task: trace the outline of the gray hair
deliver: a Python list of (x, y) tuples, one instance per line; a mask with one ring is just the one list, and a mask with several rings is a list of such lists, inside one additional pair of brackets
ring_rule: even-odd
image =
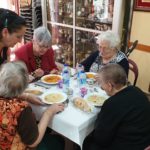
[(111, 64), (108, 64), (103, 67), (99, 70), (99, 75), (101, 75), (104, 82), (108, 82), (112, 83), (115, 88), (118, 89), (116, 88), (121, 87), (127, 84), (127, 76), (125, 70), (118, 64), (114, 64), (115, 63)]
[(117, 35), (111, 31), (108, 30), (108, 31), (103, 32), (100, 34), (99, 35), (97, 38), (97, 44), (98, 44), (102, 41), (108, 41), (110, 45), (108, 46), (111, 48), (117, 48), (118, 47), (120, 43), (120, 39), (118, 35)]
[(2, 65), (0, 69), (0, 96), (6, 98), (11, 98), (16, 97), (23, 93), (23, 92), (28, 85), (28, 74), (27, 69), (24, 63), (22, 62), (17, 61), (15, 62), (9, 62)]
[(33, 39), (34, 40), (40, 44), (41, 45), (45, 46), (46, 47), (50, 47), (51, 45), (51, 35), (49, 31), (46, 27), (42, 26), (40, 27), (39, 27), (34, 30)]

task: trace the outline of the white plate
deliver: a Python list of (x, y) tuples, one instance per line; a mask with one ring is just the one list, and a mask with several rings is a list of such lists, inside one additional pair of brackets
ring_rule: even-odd
[[(60, 75), (52, 74), (48, 74), (50, 75), (46, 75), (41, 78), (41, 80), (43, 83), (50, 84), (58, 84), (59, 80), (62, 80), (62, 76)], [(53, 77), (55, 81), (52, 81), (52, 79)]]
[(87, 95), (83, 98), (86, 100), (91, 104), (95, 106), (102, 106), (104, 102), (107, 98), (106, 96), (98, 94), (99, 93), (91, 93)]
[(44, 93), (40, 90), (32, 89), (27, 89), (23, 92), (27, 93), (32, 94), (39, 96), (43, 94)]
[(48, 104), (61, 103), (67, 100), (67, 95), (65, 93), (58, 91), (47, 91), (47, 92), (43, 94), (41, 98), (44, 103)]
[(42, 89), (38, 87), (30, 86), (26, 88), (24, 92), (26, 93), (33, 94), (37, 96), (41, 96), (44, 92), (43, 89)]

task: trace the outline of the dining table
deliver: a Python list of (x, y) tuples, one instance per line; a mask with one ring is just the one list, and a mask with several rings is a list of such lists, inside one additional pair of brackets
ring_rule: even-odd
[[(49, 122), (48, 127), (55, 131), (56, 132), (64, 136), (75, 143), (79, 145), (82, 150), (82, 145), (85, 138), (85, 137), (93, 131), (96, 118), (102, 107), (98, 107), (92, 106), (92, 110), (91, 112), (87, 112), (75, 107), (74, 103), (74, 99), (75, 97), (79, 97), (81, 96), (81, 92), (76, 79), (75, 77), (71, 77), (70, 80), (70, 85), (69, 89), (71, 90), (71, 94), (67, 94), (67, 99), (65, 102), (66, 107), (65, 107), (64, 111), (61, 112), (56, 114), (53, 118), (53, 120)], [(36, 82), (34, 82), (29, 84), (28, 89), (36, 89), (42, 91), (43, 94), (38, 97), (43, 101), (45, 95), (50, 92), (52, 91), (63, 92), (63, 89), (57, 84), (45, 84), (40, 80)], [(37, 120), (40, 120), (41, 117), (46, 108), (50, 106), (49, 104), (44, 104), (40, 106), (38, 105), (31, 104), (32, 109), (35, 115)], [(107, 97), (106, 93), (95, 84), (91, 86), (87, 84), (86, 86), (87, 90), (87, 94), (96, 93)]]

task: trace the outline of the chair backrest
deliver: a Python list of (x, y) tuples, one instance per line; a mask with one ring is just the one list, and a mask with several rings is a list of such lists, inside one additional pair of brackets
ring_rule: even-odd
[(138, 69), (137, 65), (133, 60), (129, 59), (128, 58), (129, 66), (129, 70), (131, 70), (134, 74), (134, 80), (133, 85), (135, 86), (137, 81), (139, 72)]
[(138, 40), (135, 40), (129, 48), (128, 48), (126, 53), (125, 53), (127, 57), (129, 56), (131, 52), (135, 49), (138, 43)]

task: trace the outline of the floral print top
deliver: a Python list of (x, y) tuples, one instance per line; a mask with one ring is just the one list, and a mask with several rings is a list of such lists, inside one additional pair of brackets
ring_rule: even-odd
[[(0, 150), (9, 150), (14, 149), (12, 146), (15, 140), (16, 143), (16, 137), (18, 137), (17, 132), (17, 125), (18, 125), (17, 121), (21, 113), (28, 105), (28, 103), (24, 101), (20, 100), (17, 98), (10, 99), (0, 98)], [(14, 150), (22, 150), (23, 148), (19, 147), (18, 148)], [(15, 142), (15, 146), (16, 148), (16, 144)]]

